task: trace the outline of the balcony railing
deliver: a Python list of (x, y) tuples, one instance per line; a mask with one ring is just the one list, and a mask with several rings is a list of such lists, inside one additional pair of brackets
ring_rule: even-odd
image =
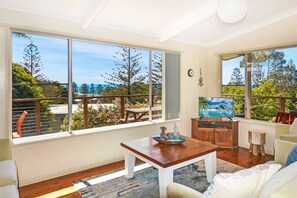
[[(57, 132), (61, 131), (61, 126), (65, 118), (68, 114), (68, 103), (67, 105), (68, 97), (51, 97), (49, 98), (29, 98), (13, 99), (12, 120), (12, 127), (13, 131), (16, 131), (16, 123), (22, 112), (27, 111), (28, 115), (25, 119), (25, 121), (22, 126), (23, 136), (30, 136), (49, 133), (53, 132)], [(113, 107), (117, 107), (118, 112), (116, 112), (122, 120), (124, 119), (126, 114), (125, 109), (127, 108), (131, 108), (131, 104), (128, 103), (133, 103), (132, 107), (149, 107), (148, 103), (149, 99), (149, 95), (113, 95), (109, 96), (79, 96), (73, 97), (73, 109), (72, 114), (76, 111), (79, 105), (83, 113), (83, 128), (85, 129), (89, 128), (89, 112), (90, 108), (96, 108), (99, 106), (104, 108)], [(161, 95), (152, 95), (152, 106), (161, 106)]]
[[(271, 113), (269, 116), (274, 117), (276, 116), (277, 112), (289, 112), (293, 110), (288, 107), (288, 102), (291, 101), (296, 104), (297, 100), (297, 99), (293, 97), (273, 96), (259, 96), (253, 95), (255, 96), (251, 96), (251, 108), (252, 112), (256, 110), (256, 109), (263, 108), (267, 107), (267, 103), (271, 108), (271, 105), (277, 110), (272, 112)], [(245, 95), (235, 94), (222, 94), (223, 98), (224, 97), (234, 98), (233, 99), (236, 104), (236, 99), (239, 100), (244, 101), (245, 98)], [(244, 103), (243, 101), (242, 107), (240, 112), (235, 112), (235, 114), (242, 115), (244, 116)]]

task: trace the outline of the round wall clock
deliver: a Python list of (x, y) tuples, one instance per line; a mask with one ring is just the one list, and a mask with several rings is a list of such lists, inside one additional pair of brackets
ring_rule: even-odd
[(189, 77), (193, 77), (194, 73), (193, 69), (189, 69), (188, 71), (188, 75)]

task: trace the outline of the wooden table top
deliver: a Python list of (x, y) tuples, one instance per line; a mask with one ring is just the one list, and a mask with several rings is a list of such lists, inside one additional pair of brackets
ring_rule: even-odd
[(188, 139), (181, 144), (176, 145), (162, 144), (157, 142), (151, 137), (146, 137), (144, 138), (122, 142), (121, 146), (147, 159), (164, 168), (198, 157), (212, 152), (218, 150), (219, 146), (206, 142), (201, 141), (196, 139), (185, 137)]

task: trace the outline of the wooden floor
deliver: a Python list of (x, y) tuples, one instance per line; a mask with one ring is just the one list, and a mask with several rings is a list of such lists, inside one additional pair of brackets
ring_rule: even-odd
[[(21, 198), (30, 198), (37, 197), (52, 198), (56, 197), (75, 198), (80, 198), (79, 194), (72, 185), (72, 181), (85, 178), (116, 169), (124, 167), (124, 162), (122, 161), (87, 170), (71, 174), (53, 179), (30, 185), (26, 186), (20, 188), (20, 194)], [(242, 148), (237, 149), (239, 150), (221, 150), (217, 152), (217, 157), (235, 164), (248, 168), (258, 164), (264, 163), (268, 161), (273, 160), (273, 156), (268, 155), (264, 156), (254, 156), (247, 151), (249, 150)]]

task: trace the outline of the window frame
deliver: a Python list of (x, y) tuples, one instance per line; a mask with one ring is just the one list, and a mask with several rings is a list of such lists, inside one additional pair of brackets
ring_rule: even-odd
[[(222, 60), (223, 62), (223, 57), (226, 56), (239, 55), (237, 56), (244, 55), (245, 57), (245, 84), (245, 92), (244, 96), (245, 100), (244, 107), (244, 118), (247, 119), (252, 119), (251, 116), (252, 112), (251, 108), (252, 106), (251, 102), (252, 100), (252, 91), (251, 87), (252, 81), (251, 77), (252, 65), (252, 53), (261, 51), (276, 50), (286, 49), (293, 48), (297, 48), (297, 44), (293, 44), (295, 45), (283, 45), (275, 47), (252, 50), (239, 52), (233, 53), (221, 54), (219, 55), (220, 63), (219, 67), (220, 67), (221, 78), (220, 83), (221, 83), (220, 90), (220, 94), (221, 96), (225, 95), (221, 92), (223, 92), (222, 85), (223, 87), (223, 75), (222, 70), (223, 72), (223, 67)], [(297, 67), (296, 68), (295, 73), (297, 73)], [(263, 120), (258, 120), (261, 121), (265, 121)], [(296, 61), (296, 67), (297, 63)], [(277, 113), (276, 111), (275, 114)]]
[[(165, 120), (165, 108), (166, 101), (164, 93), (165, 85), (165, 75), (164, 70), (165, 67), (163, 54), (169, 52), (169, 53), (182, 54), (178, 51), (175, 51), (134, 45), (130, 45), (119, 43), (108, 42), (84, 37), (77, 37), (69, 35), (64, 35), (52, 33), (29, 30), (14, 28), (9, 28), (8, 35), (10, 52), (9, 55), (9, 72), (11, 77), (12, 75), (12, 62), (13, 64), (12, 55), (12, 32), (16, 32), (28, 34), (32, 34), (38, 36), (42, 36), (63, 39), (67, 39), (67, 46), (68, 78), (68, 119), (68, 130), (64, 132), (60, 131), (45, 134), (41, 135), (36, 135), (14, 139), (13, 140), (20, 143), (27, 142), (22, 140), (27, 138), (28, 142), (37, 140), (37, 141), (41, 140), (52, 139), (69, 136), (64, 134), (72, 135), (73, 134), (87, 134), (97, 132), (101, 132), (113, 130), (124, 129), (132, 127), (135, 127), (157, 123), (170, 122), (181, 119), (180, 117), (175, 119), (169, 120)], [(119, 46), (148, 50), (149, 52), (149, 74), (150, 72), (149, 81), (150, 81), (149, 86), (149, 121), (144, 121), (135, 123), (121, 124), (102, 127), (89, 128), (80, 130), (73, 131), (71, 128), (72, 120), (72, 101), (73, 97), (72, 92), (72, 75), (73, 75), (72, 70), (73, 69), (72, 62), (72, 40), (76, 40), (104, 45)], [(162, 67), (164, 67), (162, 70), (162, 118), (155, 120), (152, 119), (152, 85), (151, 80), (152, 58), (152, 51), (161, 51), (162, 57)], [(10, 114), (9, 119), (10, 121), (9, 130), (12, 135), (12, 99), (12, 76), (9, 81), (10, 102), (9, 113)]]

